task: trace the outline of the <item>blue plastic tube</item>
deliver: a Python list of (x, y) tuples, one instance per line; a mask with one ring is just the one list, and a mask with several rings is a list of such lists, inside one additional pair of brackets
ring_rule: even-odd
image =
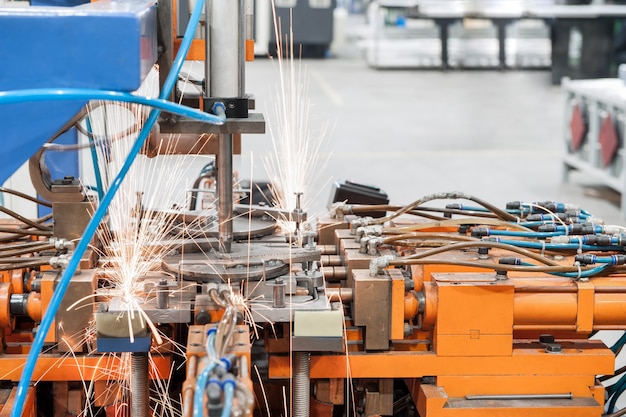
[(578, 250), (579, 248), (585, 251), (607, 251), (624, 252), (624, 248), (621, 246), (607, 246), (581, 245), (574, 243), (566, 243), (562, 244), (558, 243), (555, 244), (551, 243), (547, 243), (543, 244), (539, 242), (532, 242), (520, 240), (505, 240), (497, 239), (498, 242), (515, 246), (530, 249), (555, 251), (564, 250)]
[(223, 124), (224, 120), (213, 114), (207, 113), (160, 98), (156, 99), (139, 96), (129, 93), (114, 91), (92, 89), (74, 88), (68, 88), (64, 89), (56, 88), (41, 88), (37, 89), (29, 89), (6, 91), (0, 92), (0, 104), (12, 104), (26, 102), (49, 101), (75, 101), (104, 100), (138, 104), (149, 106), (164, 111), (171, 113), (196, 119), (214, 124)]
[(95, 142), (92, 136), (92, 128), (90, 118), (87, 116), (85, 120), (87, 133), (89, 134), (88, 139), (90, 143), (91, 147), (90, 149), (91, 153), (92, 163), (94, 170), (98, 196), (98, 201), (102, 201), (104, 194), (104, 188), (101, 176), (101, 173), (99, 165), (97, 150), (95, 146)]
[[(86, 228), (84, 233), (77, 246), (74, 253), (60, 279), (40, 324), (39, 329), (35, 337), (30, 350), (18, 385), (14, 403), (11, 413), (11, 417), (21, 417), (29, 384), (35, 369), (37, 359), (43, 346), (45, 339), (74, 273), (78, 266), (82, 257), (95, 233), (111, 202), (143, 145), (160, 114), (160, 110), (153, 109), (118, 174), (111, 184)], [(166, 80), (160, 95), (161, 99), (168, 98), (178, 78), (179, 73), (192, 40), (204, 6), (204, 0), (198, 0), (195, 6), (178, 53)], [(218, 117), (220, 123), (224, 122), (226, 118)], [(219, 113), (223, 113), (223, 106)]]
[(224, 405), (222, 411), (221, 417), (230, 417), (232, 411), (233, 401), (234, 400), (235, 382), (233, 379), (229, 379), (224, 381), (222, 385), (223, 390), (224, 394)]
[(197, 379), (196, 386), (194, 391), (193, 412), (193, 417), (201, 417), (205, 414), (203, 412), (203, 408), (204, 392), (209, 380), (209, 377), (216, 365), (216, 362), (209, 362), (206, 366), (201, 372)]

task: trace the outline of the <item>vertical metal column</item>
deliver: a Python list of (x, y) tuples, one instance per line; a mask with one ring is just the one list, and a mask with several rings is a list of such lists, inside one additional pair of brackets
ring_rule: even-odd
[(219, 226), (218, 229), (219, 235), (220, 251), (227, 253), (231, 253), (231, 246), (233, 239), (233, 223), (232, 219), (233, 207), (233, 138), (232, 134), (220, 134), (218, 140), (217, 171), (217, 179), (218, 211)]
[[(207, 61), (205, 69), (206, 83), (206, 95), (211, 98), (227, 99), (232, 98), (239, 98), (244, 96), (245, 20), (244, 12), (245, 0), (208, 0), (207, 5)], [(218, 139), (217, 172), (217, 190), (220, 251), (230, 253), (233, 236), (232, 214), (233, 210), (233, 137), (231, 133), (221, 134)], [(225, 103), (228, 112), (228, 103)]]

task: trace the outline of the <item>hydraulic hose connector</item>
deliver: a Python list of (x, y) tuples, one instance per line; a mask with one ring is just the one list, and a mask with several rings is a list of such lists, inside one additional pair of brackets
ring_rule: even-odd
[(379, 257), (375, 258), (370, 261), (369, 275), (373, 277), (384, 274), (384, 270), (390, 265), (390, 261), (394, 260), (394, 255), (386, 255)]

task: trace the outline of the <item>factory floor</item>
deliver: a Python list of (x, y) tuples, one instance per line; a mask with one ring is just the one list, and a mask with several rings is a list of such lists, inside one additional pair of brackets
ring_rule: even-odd
[[(326, 122), (331, 126), (322, 156), (327, 162), (312, 190), (320, 190), (320, 197), (308, 210), (314, 214), (323, 214), (330, 194), (332, 181), (346, 179), (377, 186), (387, 192), (392, 203), (405, 204), (429, 193), (443, 191), (461, 191), (472, 194), (502, 206), (508, 201), (519, 200), (523, 201), (554, 200), (576, 203), (611, 224), (625, 224), (620, 215), (619, 194), (576, 172), (571, 173), (569, 182), (563, 183), (561, 158), (564, 152), (564, 96), (560, 88), (551, 84), (549, 71), (452, 70), (447, 72), (436, 70), (378, 70), (368, 67), (357, 44), (349, 40), (331, 59), (303, 60), (301, 64), (308, 78), (308, 95), (311, 101), (310, 128), (316, 129)], [(278, 94), (278, 65), (272, 59), (261, 58), (247, 65), (246, 90), (256, 96), (257, 109), (270, 121), (276, 114), (273, 103)], [(248, 136), (243, 138), (243, 153), (239, 164), (242, 177), (266, 178), (261, 160), (271, 148), (271, 136)], [(359, 24), (359, 17), (351, 17), (352, 25)]]

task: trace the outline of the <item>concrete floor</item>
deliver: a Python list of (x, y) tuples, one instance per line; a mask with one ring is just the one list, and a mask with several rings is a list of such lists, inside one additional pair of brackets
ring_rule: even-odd
[[(569, 183), (563, 183), (561, 157), (564, 147), (564, 99), (560, 88), (551, 85), (549, 71), (479, 71), (377, 70), (369, 68), (360, 54), (353, 52), (323, 60), (304, 60), (303, 64), (308, 73), (310, 98), (313, 104), (311, 124), (314, 128), (326, 120), (334, 127), (326, 145), (329, 160), (322, 176), (326, 181), (317, 182), (313, 189), (321, 189), (321, 198), (309, 208), (310, 213), (323, 214), (330, 191), (330, 181), (348, 179), (378, 186), (387, 192), (392, 203), (405, 204), (432, 192), (457, 190), (472, 194), (502, 206), (508, 201), (556, 200), (576, 203), (612, 224), (622, 224), (618, 205), (619, 195), (576, 173), (571, 174)], [(247, 66), (246, 90), (256, 96), (257, 109), (270, 119), (277, 88), (278, 72), (276, 63), (269, 59), (258, 59)], [(251, 157), (254, 161), (253, 178), (264, 179), (261, 158), (271, 147), (271, 137), (244, 136), (240, 170), (243, 177), (250, 177)]]

